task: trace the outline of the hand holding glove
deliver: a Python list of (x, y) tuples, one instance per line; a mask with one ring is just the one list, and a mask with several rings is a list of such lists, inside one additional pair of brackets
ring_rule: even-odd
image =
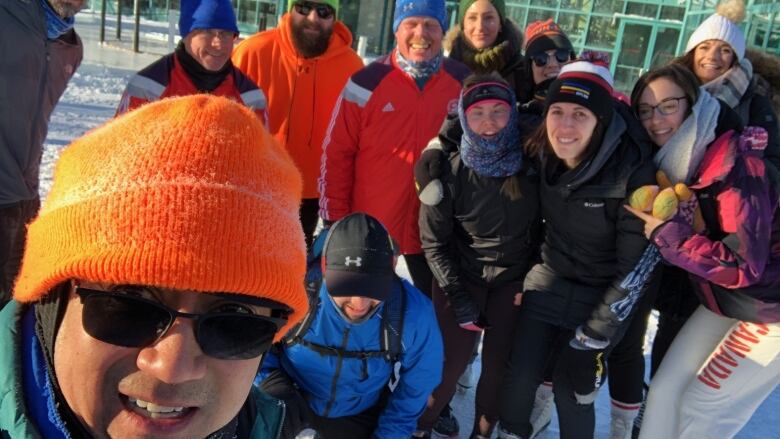
[(447, 294), (449, 302), (455, 314), (456, 320), (461, 328), (472, 331), (481, 331), (489, 326), (470, 294), (466, 291), (462, 290)]
[(576, 332), (575, 336), (564, 348), (558, 360), (566, 369), (566, 373), (570, 380), (574, 391), (576, 400), (580, 404), (592, 404), (595, 400), (606, 373), (606, 361), (604, 350), (608, 345), (609, 341), (599, 340), (585, 335), (580, 326)]
[(440, 178), (443, 172), (447, 156), (443, 151), (439, 139), (434, 137), (429, 143), (414, 166), (414, 171), (415, 185), (419, 199), (423, 204), (434, 206), (438, 204), (443, 197), (443, 186)]

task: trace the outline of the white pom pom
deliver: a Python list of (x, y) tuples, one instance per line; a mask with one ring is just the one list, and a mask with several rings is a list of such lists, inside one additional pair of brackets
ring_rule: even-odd
[(746, 16), (744, 0), (723, 0), (716, 6), (716, 13), (737, 24), (742, 22)]

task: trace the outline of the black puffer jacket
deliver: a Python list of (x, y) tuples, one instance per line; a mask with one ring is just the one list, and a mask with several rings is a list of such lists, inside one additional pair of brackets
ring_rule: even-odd
[(523, 309), (535, 318), (564, 327), (573, 329), (582, 324), (587, 335), (609, 340), (621, 324), (630, 320), (620, 318), (610, 310), (610, 305), (626, 296), (627, 291), (619, 287), (622, 280), (633, 270), (648, 244), (644, 234), (644, 223), (624, 209), (628, 197), (635, 188), (647, 184), (655, 184), (655, 169), (651, 160), (652, 148), (645, 131), (631, 115), (627, 106), (616, 102), (612, 122), (606, 130), (599, 150), (575, 169), (566, 172), (554, 181), (550, 174), (557, 160), (548, 153), (542, 157), (540, 192), (543, 217), (545, 221), (545, 240), (542, 246), (542, 263), (533, 267), (525, 279)]
[(537, 251), (541, 236), (538, 192), (539, 176), (527, 160), (518, 174), (522, 196), (514, 201), (500, 191), (505, 178), (482, 177), (462, 163), (459, 154), (455, 153), (450, 159), (450, 170), (442, 177), (444, 184), (444, 198), (435, 206), (421, 205), (419, 225), (421, 234), (422, 247), (436, 280), (445, 292), (464, 291), (462, 281), (464, 277), (471, 283), (493, 287), (515, 282), (520, 285)]

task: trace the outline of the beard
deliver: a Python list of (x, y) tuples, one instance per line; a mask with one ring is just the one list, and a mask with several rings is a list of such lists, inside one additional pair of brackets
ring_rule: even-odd
[(61, 17), (65, 19), (68, 19), (73, 17), (86, 6), (86, 0), (48, 0), (50, 5), (55, 12)]
[[(291, 33), (294, 45), (301, 55), (305, 58), (312, 58), (323, 54), (327, 50), (332, 32), (332, 27), (326, 28), (304, 21), (297, 24), (293, 23), (291, 27)], [(317, 35), (310, 35), (305, 32), (306, 29), (315, 30), (319, 31)]]

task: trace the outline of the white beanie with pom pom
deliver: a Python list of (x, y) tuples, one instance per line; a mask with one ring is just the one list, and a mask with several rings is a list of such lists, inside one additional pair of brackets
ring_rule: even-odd
[(744, 0), (725, 0), (718, 4), (716, 8), (716, 13), (704, 20), (691, 36), (688, 41), (686, 46), (685, 53), (688, 53), (701, 43), (708, 40), (719, 40), (728, 43), (732, 48), (740, 61), (744, 57), (746, 45), (746, 40), (744, 34), (738, 25), (745, 17), (745, 7)]

